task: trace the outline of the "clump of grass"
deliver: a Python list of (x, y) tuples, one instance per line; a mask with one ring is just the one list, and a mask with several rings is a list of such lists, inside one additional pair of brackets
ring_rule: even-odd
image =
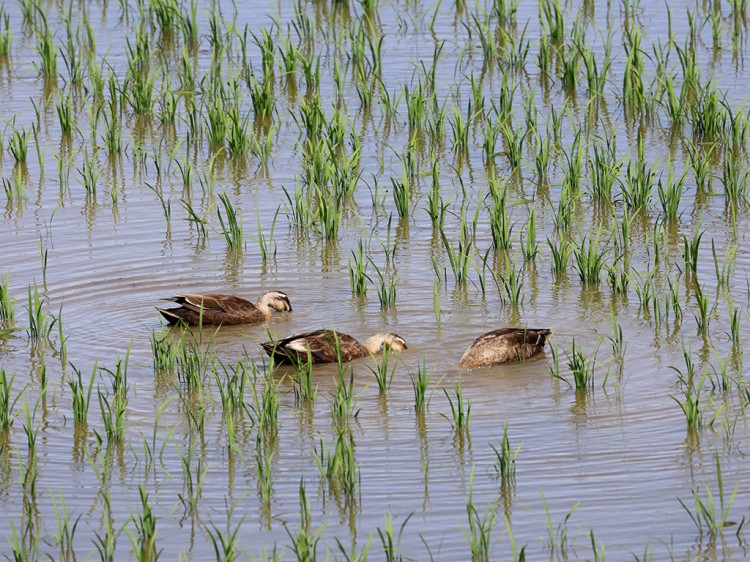
[(694, 277), (697, 276), (697, 271), (699, 251), (701, 240), (705, 231), (701, 231), (699, 225), (690, 239), (685, 235), (683, 235), (683, 259), (686, 272)]
[(301, 480), (299, 491), (300, 515), (300, 524), (296, 532), (290, 531), (289, 526), (285, 524), (285, 529), (292, 542), (291, 549), (298, 560), (306, 560), (313, 561), (317, 559), (317, 547), (324, 529), (312, 530), (312, 515), (304, 484), (304, 480)]
[(135, 527), (135, 534), (128, 529), (125, 529), (137, 559), (143, 561), (156, 561), (162, 552), (156, 548), (156, 517), (150, 504), (148, 494), (143, 483), (139, 487), (139, 492), (141, 503), (135, 515), (131, 515), (131, 519)]
[(486, 506), (483, 514), (480, 513), (476, 505), (473, 501), (473, 492), (474, 466), (472, 466), (469, 483), (469, 497), (466, 504), (467, 513), (469, 524), (469, 531), (464, 533), (468, 541), (473, 561), (482, 562), (480, 561), (488, 562), (490, 559), (491, 534), (496, 515), (495, 506), (490, 503)]
[(367, 267), (369, 260), (365, 259), (364, 241), (361, 238), (358, 242), (357, 253), (352, 249), (352, 258), (349, 262), (348, 267), (350, 281), (352, 292), (355, 296), (366, 297), (368, 282), (373, 281), (367, 274)]
[(13, 411), (18, 400), (22, 394), (17, 395), (15, 399), (11, 400), (11, 392), (13, 383), (15, 379), (15, 375), (9, 378), (5, 370), (0, 368), (0, 430), (6, 430), (12, 425), (14, 417)]
[(0, 279), (0, 321), (6, 321), (11, 322), (14, 320), (15, 312), (15, 307), (16, 301), (11, 296), (9, 290), (9, 280), (10, 274), (6, 274), (5, 278)]
[(552, 271), (555, 273), (564, 273), (567, 268), (571, 254), (573, 250), (571, 245), (565, 237), (559, 237), (556, 242), (547, 237), (547, 243), (550, 249), (552, 257)]
[(468, 429), (471, 413), (471, 400), (464, 401), (462, 386), (461, 381), (454, 382), (455, 402), (447, 390), (443, 389), (445, 395), (448, 400), (451, 411), (451, 417), (449, 418), (444, 414), (440, 414), (450, 421), (454, 430), (460, 433), (468, 433)]
[(376, 359), (374, 366), (368, 366), (369, 369), (375, 377), (378, 387), (379, 393), (384, 394), (390, 386), (396, 369), (397, 364), (395, 364), (389, 368), (389, 362), (391, 354), (391, 350), (389, 346), (384, 346), (379, 363)]
[(426, 395), (433, 373), (432, 369), (427, 370), (426, 360), (423, 360), (422, 364), (417, 367), (416, 378), (411, 375), (411, 380), (415, 399), (414, 406), (416, 413), (424, 413), (429, 402), (429, 399)]
[(595, 374), (596, 357), (600, 341), (596, 345), (589, 355), (575, 343), (575, 338), (572, 343), (565, 352), (567, 359), (567, 365), (573, 377), (573, 384), (566, 378), (559, 374), (559, 367), (557, 373), (553, 371), (553, 376), (562, 380), (577, 390), (593, 390)]
[[(732, 506), (740, 485), (735, 486), (728, 498), (725, 492), (724, 484), (719, 457), (715, 455), (717, 485), (719, 504), (716, 506), (716, 500), (707, 483), (704, 482), (705, 498), (702, 498), (698, 489), (693, 488), (691, 492), (694, 510), (690, 509), (681, 498), (677, 499), (688, 514), (696, 527), (700, 537), (708, 536), (714, 538), (723, 533), (724, 528), (738, 524), (729, 519)], [(737, 530), (738, 536), (744, 524), (744, 517)]]
[(670, 395), (670, 396), (680, 407), (685, 417), (688, 431), (695, 431), (701, 428), (703, 420), (701, 397), (702, 392), (707, 376), (707, 371), (696, 384), (695, 367), (689, 352), (683, 345), (683, 355), (686, 364), (686, 368), (685, 372), (674, 366), (669, 367), (676, 372), (680, 383), (682, 387), (682, 398)]
[(356, 461), (354, 454), (354, 442), (352, 434), (342, 428), (338, 428), (333, 449), (332, 451), (327, 447), (322, 437), (319, 438), (320, 449), (313, 451), (321, 477), (325, 478), (330, 490), (335, 494), (341, 493), (348, 498), (354, 498), (360, 482), (359, 465)]
[(503, 481), (503, 483), (511, 483), (515, 481), (516, 459), (520, 450), (520, 445), (514, 449), (511, 447), (508, 435), (508, 425), (507, 421), (504, 425), (503, 436), (499, 444), (499, 449), (492, 444), (489, 444), (495, 455), (495, 460), (493, 464), (493, 468), (495, 472), (495, 476)]
[(238, 250), (244, 248), (244, 240), (242, 226), (242, 218), (237, 212), (226, 193), (222, 193), (218, 195), (225, 213), (223, 215), (220, 208), (217, 208), (217, 213), (221, 228), (220, 234), (222, 235), (228, 248)]
[(71, 391), (73, 403), (72, 405), (74, 422), (77, 424), (83, 424), (87, 423), (87, 419), (90, 401), (94, 385), (94, 381), (97, 370), (97, 365), (95, 362), (87, 389), (84, 385), (82, 378), (81, 371), (71, 364), (71, 367), (75, 373), (75, 377), (70, 376), (67, 381)]
[(96, 389), (99, 396), (99, 406), (104, 424), (104, 432), (108, 440), (113, 442), (122, 440), (125, 435), (125, 415), (128, 405), (128, 363), (130, 356), (130, 350), (123, 361), (119, 356), (116, 361), (114, 370), (102, 367), (102, 371), (108, 373), (110, 377), (110, 392), (104, 392), (100, 389)]
[(602, 272), (604, 268), (604, 258), (607, 252), (606, 248), (601, 249), (599, 241), (599, 233), (595, 238), (584, 238), (580, 245), (574, 249), (575, 267), (582, 283), (592, 285), (598, 285), (601, 280)]
[(390, 512), (385, 515), (385, 521), (384, 528), (378, 527), (377, 531), (383, 547), (386, 562), (400, 562), (404, 559), (400, 552), (400, 541), (407, 524), (414, 513), (409, 514), (399, 528), (398, 534), (394, 536), (393, 516)]
[(56, 322), (54, 316), (50, 322), (49, 315), (43, 309), (43, 301), (39, 294), (37, 286), (35, 282), (28, 287), (28, 303), (27, 307), (28, 317), (28, 326), (26, 330), (28, 336), (31, 340), (40, 341), (45, 341), (49, 339), (52, 330)]

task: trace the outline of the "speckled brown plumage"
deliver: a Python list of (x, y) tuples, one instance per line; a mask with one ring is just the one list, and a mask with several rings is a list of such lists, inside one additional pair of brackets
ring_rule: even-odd
[(406, 341), (396, 334), (386, 333), (379, 333), (360, 343), (350, 335), (332, 330), (322, 329), (303, 333), (297, 334), (275, 341), (264, 342), (260, 344), (263, 348), (276, 362), (287, 363), (308, 362), (308, 349), (311, 362), (316, 363), (331, 363), (337, 361), (336, 345), (338, 341), (342, 362), (346, 362), (380, 352), (385, 345), (396, 351), (407, 349)]
[(260, 295), (255, 304), (245, 299), (231, 295), (215, 294), (180, 294), (163, 300), (173, 301), (182, 306), (166, 309), (156, 308), (170, 324), (182, 322), (192, 326), (202, 325), (232, 324), (230, 325), (258, 323), (272, 316), (271, 308), (277, 311), (293, 311), (287, 294), (277, 291), (270, 291)]
[(466, 351), (461, 358), (458, 365), (463, 368), (472, 368), (524, 360), (542, 351), (547, 338), (551, 333), (550, 329), (503, 328), (489, 332), (478, 337)]

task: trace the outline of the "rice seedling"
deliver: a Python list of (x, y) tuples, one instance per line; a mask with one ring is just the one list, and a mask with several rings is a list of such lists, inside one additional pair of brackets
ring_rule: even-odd
[(82, 515), (80, 513), (71, 524), (71, 515), (65, 503), (62, 491), (59, 492), (59, 505), (54, 493), (50, 490), (50, 494), (54, 508), (58, 531), (53, 535), (56, 546), (59, 548), (59, 560), (62, 562), (68, 562), (76, 560), (75, 547), (74, 549), (76, 531)]
[(381, 394), (385, 394), (391, 384), (398, 363), (398, 359), (396, 359), (396, 363), (389, 369), (389, 361), (391, 353), (390, 347), (384, 346), (379, 363), (376, 359), (373, 365), (367, 367), (375, 377), (380, 395)]
[(251, 385), (251, 389), (253, 396), (253, 405), (251, 406), (259, 432), (268, 435), (275, 435), (278, 429), (279, 395), (279, 389), (282, 381), (275, 381), (272, 376), (268, 375), (264, 378), (262, 391), (259, 396), (256, 385)]
[(730, 285), (732, 270), (738, 248), (738, 244), (730, 245), (726, 247), (723, 259), (720, 266), (718, 258), (714, 239), (711, 240), (712, 253), (717, 282), (717, 287), (728, 289)]
[(131, 516), (135, 529), (134, 533), (126, 528), (125, 531), (128, 536), (136, 558), (140, 562), (156, 561), (161, 554), (161, 550), (157, 550), (156, 543), (156, 524), (157, 518), (153, 512), (145, 486), (142, 483), (139, 487), (139, 492), (141, 504), (138, 508), (136, 514)]
[(4, 6), (0, 10), (0, 20), (4, 25), (5, 30), (0, 32), (0, 57), (6, 57), (10, 54), (12, 46), (12, 31), (9, 24), (10, 23), (9, 14), (5, 11)]
[(256, 437), (255, 462), (257, 477), (258, 493), (262, 502), (264, 511), (270, 509), (270, 504), (273, 490), (272, 483), (272, 465), (275, 454), (275, 434), (264, 434), (259, 431)]
[[(606, 266), (607, 272), (607, 278), (613, 294), (618, 294), (627, 295), (630, 281), (630, 273), (626, 261), (622, 259), (624, 255), (619, 255), (614, 264)], [(618, 263), (623, 265), (618, 266)]]
[(273, 238), (275, 226), (280, 208), (279, 206), (275, 213), (269, 230), (267, 240), (261, 225), (259, 212), (257, 216), (258, 233), (257, 240), (259, 246), (262, 263), (266, 263), (270, 258), (275, 261), (277, 250), (276, 243)]
[(523, 256), (525, 262), (534, 260), (538, 253), (538, 246), (536, 238), (536, 227), (535, 210), (533, 206), (529, 209), (529, 217), (525, 226), (525, 239), (522, 232), (521, 239), (521, 249)]
[[(736, 484), (728, 498), (725, 492), (723, 477), (719, 458), (716, 454), (715, 459), (716, 467), (717, 493), (719, 504), (716, 506), (716, 499), (708, 484), (704, 482), (705, 499), (701, 497), (700, 490), (692, 488), (691, 493), (693, 501), (693, 510), (690, 509), (682, 499), (678, 498), (679, 503), (688, 514), (695, 525), (700, 537), (707, 536), (714, 538), (723, 533), (724, 528), (738, 524), (729, 519), (732, 506), (739, 488)], [(738, 536), (744, 524), (744, 519), (739, 524), (737, 532)]]
[(74, 422), (77, 424), (83, 424), (87, 423), (88, 412), (92, 393), (94, 385), (94, 381), (97, 370), (97, 363), (95, 362), (89, 382), (87, 387), (84, 386), (81, 371), (75, 367), (71, 362), (70, 366), (75, 374), (75, 379), (72, 375), (68, 377), (67, 382), (71, 391), (73, 415)]
[(711, 186), (712, 173), (711, 175), (711, 156), (716, 145), (711, 145), (707, 151), (703, 150), (700, 144), (696, 145), (689, 139), (685, 139), (685, 145), (687, 150), (688, 160), (694, 175), (697, 187), (701, 190), (709, 189)]
[(631, 160), (628, 164), (625, 175), (625, 181), (620, 180), (623, 199), (626, 207), (629, 211), (636, 211), (649, 206), (652, 196), (652, 190), (656, 175), (654, 168), (649, 169), (645, 159), (645, 149), (643, 135), (639, 133), (637, 144), (637, 156), (635, 160)]
[(658, 195), (664, 217), (669, 220), (677, 220), (680, 201), (684, 190), (684, 185), (687, 169), (683, 173), (678, 179), (674, 179), (672, 167), (668, 165), (667, 178), (665, 183), (662, 182), (661, 177), (658, 181)]
[(739, 158), (734, 151), (729, 151), (724, 163), (720, 180), (723, 186), (725, 198), (728, 205), (735, 207), (747, 204), (748, 200), (748, 191), (750, 187), (750, 171), (747, 169), (742, 170)]
[(252, 136), (250, 130), (250, 117), (249, 113), (241, 117), (237, 106), (233, 106), (227, 113), (227, 149), (229, 154), (233, 156), (243, 157), (252, 149)]
[(645, 109), (648, 102), (646, 96), (646, 92), (644, 82), (644, 66), (643, 51), (641, 47), (641, 41), (643, 34), (641, 27), (634, 25), (625, 29), (625, 48), (627, 59), (625, 65), (623, 81), (623, 97), (634, 109)]
[(696, 229), (691, 239), (688, 239), (686, 235), (683, 234), (683, 260), (686, 273), (693, 276), (695, 278), (697, 275), (697, 271), (700, 242), (705, 231), (700, 230), (700, 223), (696, 228)]
[(414, 406), (416, 413), (424, 413), (429, 403), (429, 398), (426, 393), (431, 381), (432, 376), (434, 369), (427, 369), (426, 359), (423, 359), (422, 364), (417, 366), (416, 374), (416, 378), (410, 374), (411, 381), (415, 399)]
[(69, 134), (72, 132), (74, 120), (72, 115), (70, 94), (64, 97), (60, 93), (58, 102), (55, 106), (59, 121), (62, 134)]
[(94, 531), (96, 538), (93, 542), (103, 562), (114, 562), (117, 539), (123, 530), (115, 531), (109, 489), (102, 493), (103, 507), (102, 521), (104, 522), (104, 532), (102, 537), (98, 531)]
[(413, 514), (413, 512), (408, 515), (400, 526), (398, 534), (394, 537), (393, 516), (390, 512), (385, 514), (384, 528), (378, 527), (377, 531), (383, 547), (386, 562), (403, 562), (403, 556), (400, 551), (400, 541), (406, 526)]
[(440, 230), (441, 237), (454, 277), (455, 282), (457, 286), (464, 285), (468, 280), (470, 269), (473, 262), (473, 243), (466, 227), (465, 217), (462, 217), (463, 227), (459, 235), (457, 243), (455, 246), (450, 242), (443, 229)]
[(489, 502), (481, 516), (473, 500), (474, 465), (472, 465), (469, 481), (469, 496), (466, 505), (469, 527), (469, 531), (464, 533), (467, 539), (472, 556), (472, 561), (490, 561), (490, 557), (491, 535), (496, 515), (495, 506)]
[(504, 124), (499, 128), (507, 149), (501, 152), (507, 159), (511, 170), (515, 170), (519, 168), (522, 162), (523, 146), (526, 136), (525, 132), (518, 130), (513, 130), (509, 124)]
[(162, 190), (152, 185), (147, 182), (144, 182), (147, 187), (156, 195), (159, 200), (166, 222), (167, 227), (166, 232), (166, 236), (169, 238), (171, 235), (171, 199), (167, 198), (165, 199)]
[(31, 131), (27, 131), (25, 128), (17, 129), (11, 123), (12, 131), (9, 141), (8, 149), (17, 164), (25, 164), (27, 160), (28, 148), (28, 142)]
[(184, 220), (188, 221), (196, 230), (197, 239), (198, 243), (204, 243), (208, 236), (208, 212), (210, 208), (207, 208), (200, 217), (188, 200), (182, 199), (180, 201), (187, 212), (188, 215)]
[(310, 404), (314, 403), (318, 389), (318, 385), (313, 383), (312, 374), (313, 376), (313, 364), (311, 354), (308, 348), (308, 361), (298, 361), (296, 365), (297, 370), (293, 378), (295, 403), (305, 403)]
[(398, 276), (397, 274), (385, 272), (378, 267), (372, 259), (368, 257), (369, 262), (375, 270), (377, 278), (375, 283), (380, 304), (381, 310), (386, 310), (393, 309), (396, 304), (396, 287)]
[(183, 507), (185, 515), (195, 515), (197, 511), (202, 494), (204, 481), (208, 471), (208, 465), (199, 457), (195, 463), (193, 461), (196, 444), (195, 439), (191, 438), (185, 453), (178, 451), (181, 466), (183, 491), (177, 494), (179, 502)]
[(224, 215), (222, 214), (221, 209), (217, 207), (217, 213), (221, 228), (220, 234), (222, 235), (228, 248), (238, 250), (243, 248), (244, 244), (242, 228), (242, 219), (232, 204), (227, 194), (223, 192), (218, 195), (224, 210)]
[(719, 93), (714, 82), (711, 80), (697, 89), (697, 96), (693, 103), (689, 104), (690, 114), (690, 120), (694, 136), (698, 139), (707, 141), (720, 138), (723, 132), (724, 114), (723, 108), (721, 104)]
[(489, 190), (493, 205), (489, 210), (490, 214), (490, 227), (493, 245), (493, 248), (497, 250), (505, 250), (511, 248), (511, 241), (513, 226), (510, 221), (507, 209), (507, 183), (501, 181), (495, 176), (488, 178)]
[(687, 354), (683, 347), (687, 368), (686, 375), (676, 367), (670, 366), (677, 374), (682, 387), (682, 399), (672, 395), (669, 395), (680, 407), (685, 417), (688, 431), (690, 432), (698, 430), (702, 427), (703, 419), (701, 395), (707, 376), (707, 372), (705, 372), (696, 386), (694, 382), (694, 367), (690, 358)]
[(448, 400), (451, 411), (451, 418), (441, 413), (452, 425), (453, 429), (458, 433), (464, 433), (468, 434), (468, 429), (471, 412), (471, 400), (467, 400), (464, 404), (462, 385), (459, 379), (454, 385), (455, 401), (445, 389), (442, 390)]
[(129, 358), (129, 350), (124, 360), (118, 357), (116, 361), (114, 371), (107, 368), (100, 369), (110, 375), (110, 392), (102, 392), (100, 388), (97, 388), (98, 397), (105, 434), (108, 440), (114, 442), (123, 440), (125, 429), (125, 417), (128, 401), (128, 390), (127, 373)]
[[(349, 376), (347, 380), (345, 376), (347, 369), (340, 361), (337, 365), (339, 372), (335, 380), (336, 389), (330, 402), (330, 408), (333, 426), (339, 428), (345, 427), (351, 419), (356, 419), (360, 410), (357, 406), (358, 398), (354, 390), (354, 374), (352, 369), (349, 369)], [(338, 354), (340, 358), (340, 348)], [(338, 341), (336, 345), (338, 349)]]
[(592, 391), (595, 380), (595, 373), (596, 357), (601, 340), (598, 341), (590, 354), (588, 354), (577, 345), (574, 338), (572, 342), (565, 352), (567, 360), (567, 365), (573, 377), (573, 385), (571, 385), (569, 380), (561, 376), (555, 375), (570, 386), (578, 390)]
[(0, 431), (5, 431), (11, 426), (14, 420), (14, 416), (13, 412), (16, 404), (23, 393), (19, 393), (15, 399), (11, 400), (11, 392), (13, 383), (15, 379), (15, 374), (9, 378), (5, 370), (0, 368)]
[(92, 199), (96, 197), (98, 181), (102, 170), (98, 163), (97, 155), (96, 151), (92, 156), (89, 155), (88, 150), (84, 147), (82, 168), (76, 168), (80, 176), (80, 181), (84, 189), (87, 196)]
[(735, 307), (730, 304), (729, 308), (730, 324), (730, 339), (733, 345), (737, 346), (741, 343), (740, 320), (740, 315), (739, 308)]
[(708, 295), (704, 293), (700, 284), (696, 282), (696, 292), (695, 297), (698, 310), (694, 315), (697, 325), (699, 335), (707, 336), (709, 324), (711, 317), (711, 313), (709, 310), (709, 299)]
[(5, 278), (0, 278), (0, 321), (4, 321), (9, 323), (14, 320), (15, 312), (15, 307), (16, 301), (11, 296), (9, 290), (9, 282), (10, 274), (6, 274)]
[(469, 132), (470, 134), (469, 122), (464, 120), (464, 117), (459, 108), (453, 105), (449, 122), (452, 132), (453, 151), (456, 153), (462, 153), (468, 150), (469, 144)]
[(354, 442), (352, 434), (339, 427), (336, 432), (336, 436), (333, 451), (327, 447), (321, 436), (319, 441), (320, 449), (313, 451), (320, 475), (326, 480), (330, 491), (334, 494), (342, 493), (346, 498), (354, 498), (360, 483), (359, 463), (356, 462), (354, 454)]
[(601, 247), (599, 242), (600, 234), (598, 232), (595, 239), (590, 236), (585, 237), (582, 241), (573, 251), (575, 261), (574, 266), (578, 273), (582, 283), (590, 285), (596, 285), (600, 284), (602, 272), (604, 268), (604, 259), (608, 249)]
[(394, 203), (399, 216), (400, 217), (408, 217), (410, 213), (410, 192), (408, 182), (408, 180), (405, 176), (400, 180), (398, 180), (392, 177), (391, 181), (393, 192)]
[(352, 249), (352, 258), (349, 262), (348, 267), (350, 282), (353, 295), (360, 297), (366, 297), (368, 283), (373, 281), (367, 274), (367, 268), (369, 260), (365, 259), (364, 241), (360, 238), (358, 242), (357, 253)]
[(505, 266), (501, 281), (503, 292), (502, 298), (505, 304), (515, 309), (519, 307), (523, 304), (524, 298), (522, 272), (522, 266), (517, 267), (517, 256), (511, 260), (510, 256), (507, 252), (505, 255)]
[(574, 249), (565, 237), (559, 237), (556, 242), (547, 237), (547, 243), (550, 249), (553, 260), (552, 261), (552, 271), (555, 273), (564, 273), (567, 269), (570, 257)]
[(35, 282), (28, 286), (28, 299), (27, 312), (28, 326), (25, 331), (30, 339), (36, 341), (48, 341), (56, 320), (53, 315), (51, 322), (48, 314), (43, 311), (43, 301), (39, 294), (37, 286)]
[(40, 56), (39, 62), (32, 63), (39, 74), (46, 78), (52, 78), (56, 76), (57, 72), (57, 54), (58, 50), (55, 42), (54, 35), (47, 24), (46, 17), (43, 11), (39, 7), (39, 14), (42, 19), (41, 29), (36, 31), (37, 44), (34, 48), (35, 52)]
[(213, 547), (214, 547), (215, 559), (222, 562), (235, 562), (238, 558), (239, 535), (245, 518), (244, 514), (232, 528), (232, 516), (239, 502), (235, 502), (230, 508), (228, 505), (228, 500), (225, 498), (225, 505), (227, 513), (226, 522), (226, 529), (222, 530), (214, 523), (210, 521), (210, 528), (206, 527), (206, 531)]
[(583, 59), (578, 49), (572, 45), (563, 45), (558, 52), (560, 59), (560, 78), (563, 88), (569, 93), (575, 89), (578, 76)]
[(496, 456), (493, 465), (494, 473), (495, 477), (500, 478), (503, 483), (511, 483), (515, 481), (516, 463), (516, 459), (521, 447), (520, 445), (514, 449), (510, 446), (510, 441), (508, 437), (508, 424), (507, 421), (504, 425), (503, 436), (499, 444), (499, 448), (490, 443), (490, 446)]
[(317, 558), (317, 550), (318, 544), (325, 527), (312, 531), (312, 516), (309, 502), (303, 480), (301, 478), (299, 490), (300, 516), (300, 524), (296, 532), (291, 532), (287, 524), (283, 525), (292, 542), (291, 549), (298, 561), (315, 561)]

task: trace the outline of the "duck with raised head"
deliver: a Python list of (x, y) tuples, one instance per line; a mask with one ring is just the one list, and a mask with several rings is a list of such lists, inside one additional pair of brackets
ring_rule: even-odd
[(473, 368), (524, 360), (542, 351), (547, 338), (551, 333), (551, 329), (509, 328), (502, 328), (484, 334), (478, 337), (464, 353), (457, 366), (464, 368)]
[(323, 329), (294, 335), (275, 341), (264, 342), (260, 344), (269, 356), (273, 357), (276, 362), (285, 363), (308, 362), (308, 350), (311, 363), (331, 363), (337, 361), (337, 346), (340, 351), (341, 361), (345, 362), (379, 353), (386, 347), (395, 351), (407, 350), (407, 345), (404, 339), (394, 333), (377, 333), (360, 344), (353, 336), (333, 330)]
[(169, 298), (161, 299), (177, 303), (181, 306), (166, 309), (156, 308), (170, 324), (185, 323), (191, 326), (225, 324), (230, 325), (258, 323), (272, 317), (272, 310), (292, 312), (292, 308), (288, 297), (285, 293), (278, 291), (269, 291), (260, 295), (255, 304), (245, 299), (231, 295), (217, 294), (179, 294)]

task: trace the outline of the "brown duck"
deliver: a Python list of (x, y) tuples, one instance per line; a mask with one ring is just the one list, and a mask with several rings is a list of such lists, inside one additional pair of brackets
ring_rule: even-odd
[(255, 304), (245, 299), (230, 295), (216, 294), (179, 294), (170, 298), (162, 299), (177, 303), (182, 306), (165, 309), (157, 308), (163, 317), (171, 324), (183, 322), (192, 326), (200, 325), (235, 324), (246, 324), (262, 322), (272, 316), (272, 309), (276, 311), (293, 311), (288, 296), (284, 293), (277, 291), (268, 291), (259, 296)]
[(464, 368), (471, 368), (524, 360), (542, 351), (547, 338), (551, 333), (550, 329), (503, 328), (489, 332), (478, 337), (464, 353), (459, 362), (458, 366)]
[(345, 362), (379, 353), (386, 347), (396, 351), (407, 349), (407, 345), (404, 339), (393, 333), (378, 333), (360, 343), (350, 335), (332, 330), (323, 329), (297, 334), (280, 340), (265, 342), (260, 344), (266, 352), (278, 362), (287, 363), (308, 362), (308, 349), (311, 362), (316, 363), (331, 363), (337, 361), (336, 347), (339, 347), (342, 361)]

